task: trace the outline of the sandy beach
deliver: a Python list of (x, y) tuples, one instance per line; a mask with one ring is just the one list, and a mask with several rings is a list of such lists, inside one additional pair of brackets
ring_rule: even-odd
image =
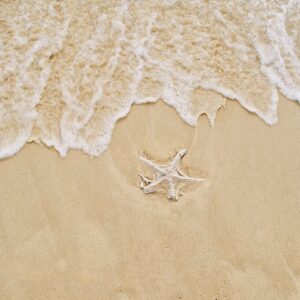
[[(211, 128), (205, 116), (200, 117), (196, 128), (186, 125), (173, 109), (162, 103), (135, 105), (129, 115), (117, 123), (109, 149), (99, 157), (93, 158), (79, 151), (71, 151), (64, 160), (57, 152), (42, 145), (28, 144), (15, 156), (0, 162), (0, 266), (0, 299), (7, 299), (248, 299), (300, 299), (300, 145), (299, 141), (300, 123), (300, 110), (298, 105), (281, 97), (279, 105), (279, 124), (267, 126), (261, 119), (241, 108), (238, 103), (230, 101), (218, 112), (215, 128)], [(183, 146), (189, 150), (182, 162), (182, 169), (190, 176), (207, 178), (204, 183), (183, 190), (183, 196), (176, 202), (168, 201), (163, 193), (145, 195), (139, 187), (140, 180), (136, 172), (148, 172), (138, 159), (142, 153), (159, 162), (166, 162)]]
[[(153, 0), (147, 1), (113, 0), (78, 0), (0, 1), (0, 300), (176, 300), (300, 300), (300, 13), (300, 0), (256, 1)], [(186, 182), (179, 193), (173, 177), (187, 181), (192, 178), (204, 178), (201, 182)], [(152, 193), (153, 184), (164, 179), (169, 190)], [(164, 166), (151, 169), (151, 161)], [(180, 172), (175, 163), (175, 156), (180, 164)], [(169, 170), (164, 165), (173, 160)]]

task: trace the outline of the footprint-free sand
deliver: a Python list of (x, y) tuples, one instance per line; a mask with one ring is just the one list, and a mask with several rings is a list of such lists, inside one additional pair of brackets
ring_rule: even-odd
[[(82, 152), (72, 151), (63, 160), (55, 150), (36, 144), (27, 144), (17, 156), (0, 162), (0, 299), (7, 299), (230, 299), (300, 299), (300, 110), (298, 105), (281, 97), (279, 105), (279, 123), (270, 127), (256, 116), (243, 109), (235, 102), (227, 101), (226, 107), (218, 112), (215, 128), (210, 127), (205, 116), (200, 117), (196, 128), (186, 125), (173, 109), (160, 102), (155, 104), (135, 105), (127, 117), (118, 122), (109, 149), (99, 157), (91, 158)], [(139, 188), (138, 172), (146, 169), (138, 159), (141, 152), (160, 162), (168, 161), (180, 148), (187, 148), (188, 152), (181, 164), (182, 169), (191, 176), (207, 178), (204, 184), (186, 188), (178, 202), (168, 201), (164, 193), (145, 195)]]

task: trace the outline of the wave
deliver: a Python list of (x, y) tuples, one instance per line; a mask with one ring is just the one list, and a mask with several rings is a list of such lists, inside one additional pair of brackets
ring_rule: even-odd
[(256, 114), (269, 125), (277, 123), (278, 92), (282, 93), (289, 99), (300, 103), (300, 2), (295, 0), (285, 1), (166, 1), (80, 1), (54, 1), (0, 2), (0, 159), (14, 155), (29, 141), (41, 142), (55, 149), (64, 157), (70, 149), (80, 149), (92, 156), (99, 155), (108, 147), (116, 122), (128, 114), (132, 105), (156, 101), (160, 99), (174, 108), (186, 123), (195, 126), (200, 115), (206, 114), (213, 127), (218, 108), (224, 106), (227, 99), (238, 101), (247, 110)]

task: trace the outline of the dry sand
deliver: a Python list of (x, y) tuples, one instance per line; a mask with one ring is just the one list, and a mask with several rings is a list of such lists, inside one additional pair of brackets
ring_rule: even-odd
[[(209, 127), (206, 117), (200, 117), (197, 128), (188, 127), (178, 116), (175, 110), (162, 103), (135, 106), (129, 116), (119, 122), (114, 132), (112, 141), (108, 151), (98, 158), (91, 159), (84, 153), (73, 151), (64, 160), (53, 150), (37, 144), (27, 145), (17, 156), (0, 162), (0, 299), (219, 299), (300, 299), (300, 110), (297, 104), (281, 99), (279, 107), (279, 123), (271, 128), (256, 116), (247, 112), (234, 102), (228, 101), (226, 107), (219, 112), (214, 130)], [(177, 203), (168, 201), (164, 194), (144, 195), (139, 186), (138, 171), (146, 171), (137, 156), (145, 151), (154, 160), (165, 161), (183, 146), (190, 150), (182, 162), (182, 169), (192, 176), (204, 176), (208, 179), (204, 184), (188, 189)]]

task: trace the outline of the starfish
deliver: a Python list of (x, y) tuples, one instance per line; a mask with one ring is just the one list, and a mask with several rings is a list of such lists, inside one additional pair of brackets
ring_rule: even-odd
[(140, 158), (148, 167), (154, 171), (154, 175), (153, 179), (149, 179), (140, 173), (137, 174), (141, 177), (142, 181), (140, 185), (141, 189), (143, 189), (144, 193), (151, 193), (155, 192), (162, 186), (166, 187), (167, 193), (167, 198), (171, 200), (177, 201), (180, 195), (180, 189), (186, 181), (195, 182), (200, 182), (204, 180), (203, 178), (193, 178), (186, 175), (179, 169), (179, 165), (182, 158), (183, 158), (187, 151), (186, 149), (182, 149), (175, 155), (171, 162), (167, 165), (160, 165), (149, 160), (142, 156)]

